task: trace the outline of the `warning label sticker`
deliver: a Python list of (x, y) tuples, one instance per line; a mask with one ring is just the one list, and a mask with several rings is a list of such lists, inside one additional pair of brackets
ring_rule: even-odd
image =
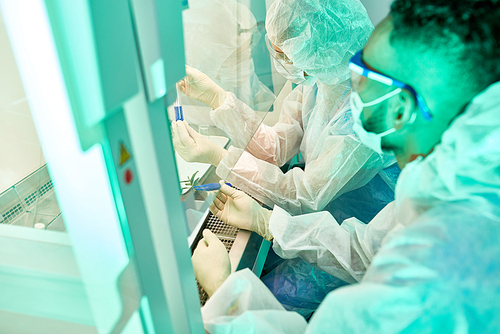
[(131, 159), (131, 155), (123, 143), (120, 143), (120, 148), (119, 161), (119, 165), (122, 166), (128, 161)]

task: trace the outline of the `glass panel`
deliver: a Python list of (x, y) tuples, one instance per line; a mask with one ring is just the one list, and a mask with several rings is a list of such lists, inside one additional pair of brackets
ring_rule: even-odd
[[(121, 293), (116, 278), (125, 266), (134, 272), (125, 249), (116, 211), (113, 205), (101, 148), (97, 145), (82, 153), (74, 129), (65, 89), (70, 90), (70, 80), (63, 82), (60, 70), (66, 71), (65, 76), (77, 76), (65, 67), (73, 54), (65, 54), (62, 49), (57, 50), (62, 63), (57, 63), (55, 49), (50, 34), (55, 32), (60, 43), (71, 36), (71, 31), (63, 29), (70, 21), (72, 27), (83, 27), (90, 31), (86, 19), (89, 14), (87, 1), (79, 1), (69, 7), (62, 3), (49, 3), (38, 0), (36, 9), (18, 17), (19, 25), (14, 24), (15, 19), (8, 20), (10, 29), (18, 31), (20, 36), (30, 19), (40, 19), (47, 10), (51, 15), (52, 32), (48, 32), (48, 23), (32, 20), (41, 28), (25, 36), (28, 45), (18, 46), (17, 53), (24, 48), (31, 54), (24, 59), (32, 60), (33, 78), (26, 74), (26, 62), (22, 71), (26, 86), (48, 162), (42, 153), (25, 94), (14, 59), (3, 25), (0, 34), (2, 61), (0, 67), (6, 74), (1, 76), (0, 109), (0, 139), (6, 143), (0, 150), (0, 192), (0, 238), (8, 239), (12, 247), (7, 250), (15, 253), (28, 264), (22, 270), (30, 269), (23, 274), (26, 280), (16, 286), (23, 287), (42, 270), (37, 265), (49, 249), (58, 254), (46, 257), (62, 272), (61, 280), (71, 292), (73, 282), (80, 297), (74, 309), (61, 310), (61, 314), (40, 308), (26, 297), (27, 308), (16, 309), (0, 304), (2, 309), (25, 313), (35, 317), (45, 317), (100, 329), (109, 327), (121, 310)], [(264, 43), (265, 0), (241, 2), (234, 0), (191, 0), (189, 9), (184, 12), (186, 63), (201, 71), (247, 106), (247, 111), (252, 120), (238, 122), (239, 110), (232, 110), (231, 117), (236, 120), (225, 127), (210, 117), (210, 107), (180, 93), (176, 106), (182, 107), (184, 117), (191, 127), (216, 145), (228, 149), (233, 146), (243, 152), (256, 130), (267, 115), (278, 116), (273, 104), (285, 81), (282, 77), (276, 76)], [(226, 177), (240, 157), (234, 153), (224, 172), (217, 174), (214, 166), (197, 162), (185, 162), (180, 156), (176, 156), (179, 180), (196, 179), (198, 184), (215, 183)], [(189, 232), (194, 231), (204, 216), (216, 192), (194, 191), (189, 185), (180, 200), (185, 204)], [(235, 231), (214, 222), (229, 249)], [(0, 262), (0, 282), (6, 283), (3, 276), (11, 264), (7, 255)], [(33, 55), (34, 43), (32, 38), (41, 30), (39, 41), (45, 46), (37, 55)], [(176, 120), (174, 104), (167, 107), (171, 121)], [(21, 12), (14, 2), (1, 8), (10, 8), (10, 13)], [(92, 41), (83, 39), (81, 47), (86, 50), (93, 47)], [(49, 171), (53, 174), (59, 197), (59, 203), (54, 191)], [(45, 78), (53, 79), (47, 87), (37, 87), (33, 82), (49, 82)], [(60, 207), (65, 209), (68, 231), (65, 227)], [(47, 270), (48, 282), (54, 283), (51, 270)], [(59, 295), (52, 293), (52, 301), (57, 304)], [(80, 314), (84, 318), (70, 318), (71, 314)], [(89, 183), (101, 186), (97, 191)], [(30, 249), (39, 249), (33, 257)], [(42, 287), (37, 292), (48, 294)], [(34, 247), (24, 247), (25, 241)], [(89, 98), (97, 98), (90, 91)], [(101, 198), (110, 200), (96, 203)], [(4, 288), (17, 284), (10, 282)], [(84, 206), (88, 201), (95, 205)]]
[(5, 320), (0, 323), (0, 333), (34, 332), (49, 332), (96, 333), (90, 308), (69, 237), (66, 231), (45, 158), (43, 154), (24, 88), (3, 19), (0, 14), (0, 140), (3, 144), (0, 148), (0, 245), (0, 283), (3, 289), (0, 317)]
[(1, 146), (0, 153), (0, 223), (43, 229), (48, 228), (58, 218), (59, 220), (57, 230), (64, 231), (61, 214), (42, 152), (28, 103), (4, 24), (2, 19), (0, 23), (0, 69), (2, 74), (0, 78), (0, 119), (0, 142), (10, 144)]
[[(0, 40), (0, 141), (4, 143), (0, 149), (0, 253), (0, 283), (3, 292), (0, 301), (0, 333), (41, 332), (87, 333), (110, 332), (109, 327), (116, 326), (117, 320), (127, 321), (124, 305), (134, 305), (131, 292), (138, 287), (130, 276), (122, 273), (134, 271), (125, 249), (100, 147), (95, 147), (83, 153), (77, 138), (62, 78), (60, 65), (55, 48), (44, 1), (30, 1), (28, 12), (25, 2), (1, 1)], [(65, 225), (60, 207), (65, 209)], [(128, 298), (122, 298), (124, 285)], [(51, 177), (58, 190), (57, 199)], [(77, 1), (71, 3), (74, 10)], [(40, 142), (45, 150), (43, 155)]]
[(179, 176), (183, 190), (182, 200), (185, 206), (189, 233), (193, 231), (205, 217), (206, 211), (213, 198), (215, 192), (193, 191), (192, 186), (216, 183), (227, 178), (257, 129), (268, 115), (273, 119), (266, 123), (272, 125), (279, 115), (279, 111), (274, 111), (274, 103), (286, 80), (275, 71), (271, 58), (264, 41), (266, 4), (264, 0), (251, 1), (221, 0), (191, 0), (188, 9), (183, 11), (183, 21), (186, 64), (196, 69), (224, 90), (232, 94), (231, 99), (237, 98), (241, 104), (235, 108), (224, 106), (214, 114), (209, 105), (178, 91), (178, 100), (172, 105), (168, 106), (169, 119), (173, 122), (181, 118), (185, 119), (191, 128), (217, 145), (231, 151), (231, 156), (225, 159), (221, 168), (196, 161), (187, 162), (176, 152), (176, 160)]

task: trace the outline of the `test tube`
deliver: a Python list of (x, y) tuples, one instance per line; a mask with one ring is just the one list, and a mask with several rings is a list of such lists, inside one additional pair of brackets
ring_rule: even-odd
[(180, 93), (178, 85), (176, 85), (176, 89), (177, 97), (175, 102), (174, 105), (175, 120), (178, 121), (182, 121), (184, 120), (182, 107), (180, 104)]

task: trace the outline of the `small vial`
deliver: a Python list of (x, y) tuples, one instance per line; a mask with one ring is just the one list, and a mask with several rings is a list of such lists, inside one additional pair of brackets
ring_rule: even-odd
[(207, 124), (201, 124), (198, 126), (199, 132), (199, 133), (205, 136), (209, 136), (210, 135), (209, 132), (210, 126)]

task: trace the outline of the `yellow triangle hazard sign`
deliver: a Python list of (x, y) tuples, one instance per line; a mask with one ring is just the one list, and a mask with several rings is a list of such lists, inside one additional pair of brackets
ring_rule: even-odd
[(131, 158), (131, 155), (123, 143), (120, 143), (120, 150), (119, 165), (122, 166)]

